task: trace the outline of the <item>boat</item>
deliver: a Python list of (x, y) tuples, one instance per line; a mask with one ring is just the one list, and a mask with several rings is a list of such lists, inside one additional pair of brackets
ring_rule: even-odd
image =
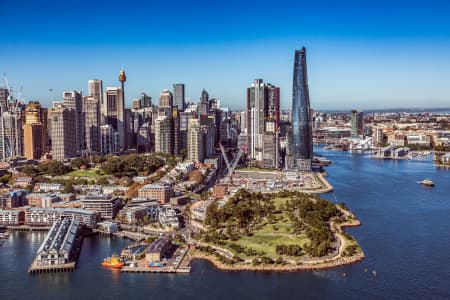
[(433, 181), (429, 179), (425, 179), (423, 180), (418, 182), (421, 184), (427, 186), (434, 187), (435, 185)]
[(124, 266), (124, 262), (121, 259), (121, 258), (116, 255), (112, 255), (111, 257), (108, 257), (104, 259), (101, 265), (104, 267), (116, 269), (120, 269)]

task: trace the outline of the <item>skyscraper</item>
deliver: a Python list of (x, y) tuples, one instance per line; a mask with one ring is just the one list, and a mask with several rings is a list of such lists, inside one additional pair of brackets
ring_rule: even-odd
[(85, 121), (85, 138), (86, 150), (89, 152), (99, 152), (101, 147), (100, 142), (100, 106), (98, 97), (92, 96), (83, 97), (82, 107), (83, 117)]
[(203, 135), (201, 131), (200, 123), (198, 119), (188, 119), (187, 142), (187, 159), (190, 161), (199, 162), (203, 162), (204, 157), (203, 144)]
[(296, 50), (295, 55), (293, 78), (292, 118), (292, 126), (290, 142), (291, 144), (289, 148), (291, 159), (287, 164), (288, 169), (295, 169), (299, 171), (311, 171), (311, 161), (313, 156), (312, 135), (312, 121), (307, 74), (306, 51), (304, 47), (300, 50)]
[(42, 156), (43, 152), (42, 128), (42, 124), (38, 123), (33, 123), (31, 124), (24, 124), (23, 128), (24, 136), (24, 154), (27, 159), (31, 160), (38, 159)]
[(352, 110), (351, 113), (351, 137), (358, 137), (363, 135), (364, 133), (364, 123), (363, 112), (356, 110)]
[(74, 136), (76, 144), (76, 151), (80, 151), (85, 149), (85, 137), (84, 132), (85, 134), (84, 119), (82, 113), (82, 96), (81, 92), (75, 91), (67, 91), (63, 93), (63, 104), (65, 107), (74, 109), (76, 117), (75, 121), (75, 125), (73, 129), (74, 133)]
[(23, 127), (24, 137), (24, 154), (27, 159), (39, 159), (42, 155), (46, 149), (48, 137), (47, 124), (47, 116), (45, 112), (42, 108), (40, 103), (36, 101), (35, 102), (31, 101), (30, 103), (26, 105), (25, 112), (25, 123)]
[(179, 84), (173, 84), (174, 101), (173, 105), (178, 107), (179, 112), (180, 111), (183, 111), (185, 107), (185, 85), (181, 83), (177, 83)]
[(76, 123), (76, 114), (75, 109), (65, 107), (61, 104), (57, 104), (50, 112), (50, 121), (52, 144), (52, 151), (53, 159), (59, 160), (63, 160), (68, 158), (72, 158), (76, 156), (76, 141), (74, 138), (74, 130)]
[(198, 114), (200, 115), (204, 115), (208, 114), (209, 108), (209, 96), (208, 92), (204, 89), (203, 88), (201, 95), (200, 102), (198, 108)]
[(111, 125), (114, 131), (116, 131), (119, 137), (119, 147), (125, 147), (125, 114), (123, 94), (121, 89), (117, 87), (107, 87), (104, 93), (104, 100), (101, 106), (102, 117), (104, 125)]
[(97, 98), (98, 102), (101, 103), (103, 102), (103, 87), (102, 80), (97, 79), (93, 79), (88, 81), (88, 96), (94, 97)]
[(173, 107), (173, 97), (172, 93), (169, 90), (165, 89), (167, 90), (163, 90), (160, 94), (160, 106), (163, 107)]
[(279, 154), (273, 149), (278, 149), (278, 141), (275, 137), (279, 126), (279, 102), (280, 92), (279, 88), (271, 84), (264, 83), (262, 79), (256, 79), (254, 83), (247, 90), (247, 135), (248, 139), (247, 144), (249, 148), (249, 156), (259, 165), (264, 167), (273, 168), (278, 166), (277, 159)]
[(159, 152), (163, 153), (172, 154), (173, 156), (174, 152), (173, 119), (171, 116), (159, 116), (155, 121), (155, 152)]

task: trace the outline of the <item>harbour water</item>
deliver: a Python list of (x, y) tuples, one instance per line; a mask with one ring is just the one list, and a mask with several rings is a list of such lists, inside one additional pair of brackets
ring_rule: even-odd
[[(450, 170), (436, 169), (430, 161), (394, 161), (370, 159), (364, 154), (317, 150), (334, 162), (328, 169), (330, 183), (334, 186), (335, 192), (323, 196), (330, 200), (345, 203), (362, 222), (362, 227), (347, 229), (360, 243), (366, 255), (365, 260), (357, 264), (324, 271), (289, 273), (221, 272), (214, 269), (207, 261), (195, 261), (192, 266), (192, 272), (186, 275), (164, 274), (122, 274), (99, 267), (103, 258), (121, 250), (129, 241), (117, 238), (94, 236), (85, 238), (76, 272), (70, 273), (56, 273), (31, 276), (26, 271), (46, 233), (13, 233), (0, 248), (0, 299), (213, 299), (437, 299), (450, 299)], [(431, 178), (436, 184), (435, 188), (424, 187), (416, 182), (425, 178)], [(376, 269), (376, 276), (371, 272)]]

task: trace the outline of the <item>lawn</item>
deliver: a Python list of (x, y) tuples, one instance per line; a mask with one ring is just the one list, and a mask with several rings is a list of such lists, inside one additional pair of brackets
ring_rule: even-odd
[(78, 177), (82, 177), (95, 178), (97, 179), (102, 177), (109, 176), (105, 174), (100, 170), (99, 174), (96, 173), (97, 170), (89, 169), (87, 170), (75, 170), (65, 174), (65, 176)]
[[(245, 236), (236, 241), (230, 241), (226, 244), (234, 243), (244, 247), (252, 248), (258, 251), (263, 251), (267, 254), (265, 255), (275, 259), (278, 256), (275, 249), (277, 245), (299, 245), (303, 246), (309, 243), (309, 240), (305, 234), (296, 235), (291, 232), (292, 225), (286, 213), (277, 214), (278, 221), (273, 224), (266, 224), (261, 228), (253, 232), (253, 236)], [(285, 203), (288, 198), (276, 198), (274, 201), (277, 209), (279, 209), (281, 205)], [(246, 257), (244, 254), (240, 254), (241, 256)]]

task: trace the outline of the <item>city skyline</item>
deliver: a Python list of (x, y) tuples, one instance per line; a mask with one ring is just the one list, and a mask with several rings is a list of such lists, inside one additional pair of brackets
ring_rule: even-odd
[[(289, 109), (291, 80), (289, 75), (292, 64), (291, 51), (305, 45), (309, 50), (311, 101), (313, 109), (368, 109), (402, 107), (449, 107), (450, 89), (447, 83), (450, 78), (450, 23), (444, 14), (449, 5), (435, 0), (424, 7), (414, 0), (407, 7), (382, 1), (369, 9), (349, 1), (336, 5), (329, 3), (322, 9), (313, 4), (284, 2), (271, 7), (273, 17), (263, 23), (246, 13), (251, 9), (261, 12), (268, 6), (263, 3), (255, 8), (246, 3), (232, 3), (228, 6), (215, 7), (199, 2), (188, 4), (178, 3), (171, 12), (177, 18), (163, 26), (156, 26), (168, 8), (160, 3), (153, 3), (148, 6), (131, 2), (125, 6), (113, 1), (106, 7), (95, 1), (89, 4), (89, 12), (100, 16), (88, 24), (63, 22), (65, 17), (86, 15), (84, 3), (57, 3), (45, 2), (36, 7), (26, 1), (1, 1), (0, 14), (6, 25), (2, 28), (1, 71), (7, 74), (10, 84), (17, 92), (19, 85), (24, 87), (23, 97), (27, 100), (38, 100), (45, 106), (49, 106), (51, 99), (59, 100), (64, 90), (81, 90), (86, 94), (86, 81), (93, 78), (103, 79), (105, 86), (118, 86), (117, 71), (123, 64), (128, 76), (125, 107), (131, 107), (131, 99), (138, 98), (142, 91), (156, 99), (160, 91), (171, 88), (174, 83), (183, 82), (186, 87), (186, 99), (197, 102), (204, 87), (212, 98), (219, 98), (224, 105), (234, 109), (244, 109), (247, 84), (260, 77), (280, 87), (282, 109)], [(131, 13), (136, 6), (145, 11), (152, 8), (150, 18), (135, 18)], [(104, 20), (124, 15), (118, 26), (111, 26)], [(22, 4), (29, 8), (24, 12), (16, 8)], [(302, 17), (299, 21), (294, 11), (302, 11)], [(227, 22), (230, 15), (234, 17), (234, 23)], [(257, 31), (253, 25), (260, 25)]]

